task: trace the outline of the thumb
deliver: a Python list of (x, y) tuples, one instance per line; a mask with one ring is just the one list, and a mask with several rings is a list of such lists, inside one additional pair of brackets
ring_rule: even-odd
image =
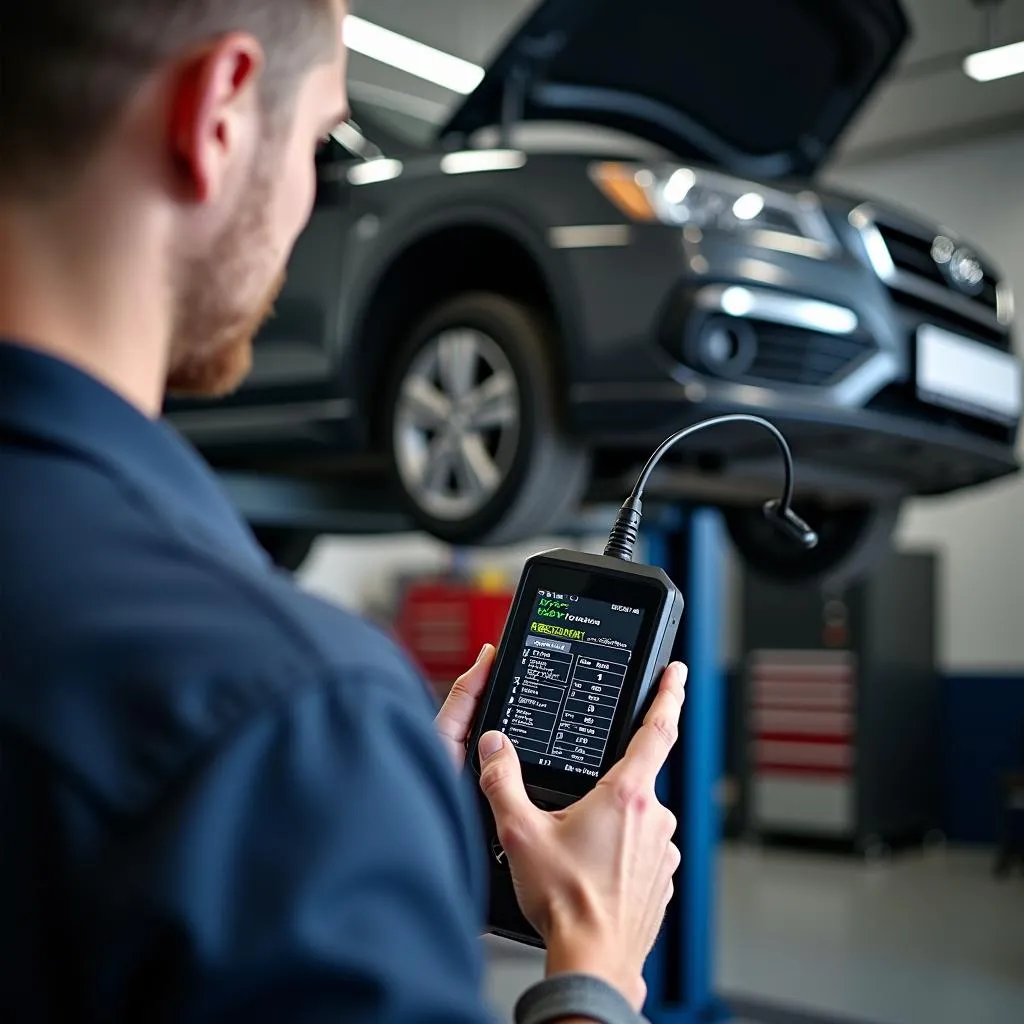
[(482, 736), (479, 745), (481, 767), (480, 782), (481, 788), (489, 803), (500, 830), (503, 821), (532, 812), (534, 807), (525, 790), (520, 763), (515, 748), (501, 732), (491, 731)]

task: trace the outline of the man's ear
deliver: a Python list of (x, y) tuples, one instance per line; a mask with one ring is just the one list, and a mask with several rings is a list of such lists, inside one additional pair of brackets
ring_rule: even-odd
[(256, 37), (234, 32), (184, 59), (173, 83), (170, 110), (170, 138), (173, 159), (185, 194), (190, 202), (207, 203), (216, 198), (225, 188), (234, 162), (253, 146), (258, 135), (260, 118), (258, 87), (265, 63), (264, 51)]

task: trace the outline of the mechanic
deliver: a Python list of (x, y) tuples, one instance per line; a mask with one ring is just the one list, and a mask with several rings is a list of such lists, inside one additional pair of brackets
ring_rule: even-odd
[[(247, 375), (253, 337), (276, 295), (293, 243), (312, 210), (317, 142), (347, 114), (339, 0), (26, 0), (5, 6), (0, 54), (0, 597), (0, 1020), (15, 1022), (477, 1022), (490, 1019), (483, 992), (484, 853), (472, 793), (459, 771), (471, 717), (494, 653), (489, 647), (456, 686), (436, 721), (426, 689), (391, 643), (366, 624), (303, 593), (274, 570), (204, 464), (160, 419), (165, 392), (223, 396)], [(527, 799), (514, 750), (498, 733), (482, 738), (483, 788), (493, 807), (526, 914), (547, 941), (546, 1007), (521, 1003), (523, 1020), (634, 1020), (645, 998), (641, 969), (662, 920), (678, 861), (672, 816), (655, 799), (654, 781), (676, 735), (686, 670), (672, 666), (628, 754), (591, 795), (564, 813), (544, 814)]]

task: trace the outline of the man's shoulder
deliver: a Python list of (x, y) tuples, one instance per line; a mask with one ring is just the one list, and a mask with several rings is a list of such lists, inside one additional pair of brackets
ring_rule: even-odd
[[(428, 733), (433, 710), (427, 688), (398, 646), (383, 631), (355, 614), (300, 589), (290, 577), (276, 572), (260, 573), (238, 570), (200, 559), (195, 567), (194, 602), (166, 602), (167, 617), (151, 636), (145, 664), (165, 663), (171, 666), (172, 686), (158, 686), (152, 699), (182, 719), (184, 747), (218, 747), (253, 717), (286, 714), (289, 706), (309, 695), (330, 701), (336, 714), (359, 720), (353, 724), (368, 731), (378, 728), (381, 708), (405, 717), (411, 725)], [(189, 622), (174, 623), (171, 615), (181, 616), (184, 604)], [(194, 719), (185, 711), (189, 706), (206, 710)]]
[(231, 572), (221, 583), (234, 591), (230, 617), (232, 621), (214, 641), (219, 644), (226, 642), (228, 651), (233, 651), (238, 630), (248, 633), (258, 624), (266, 631), (250, 655), (256, 660), (269, 656), (292, 659), (321, 676), (341, 681), (372, 676), (379, 684), (404, 690), (411, 686), (427, 701), (427, 691), (408, 658), (385, 631), (357, 614), (304, 590), (286, 573), (272, 571), (268, 573)]
[(432, 707), (425, 687), (395, 644), (382, 632), (356, 616), (300, 590), (289, 577), (227, 557), (123, 515), (114, 537), (93, 536), (88, 517), (79, 520), (76, 553), (62, 531), (44, 531), (68, 558), (50, 561), (41, 548), (44, 537), (34, 533), (18, 558), (22, 568), (6, 581), (3, 604), (6, 638), (0, 658), (0, 721), (14, 728), (82, 782), (112, 811), (132, 813), (143, 809), (184, 770), (215, 750), (255, 716), (270, 715), (314, 688), (331, 687), (342, 700), (347, 715), (359, 712), (362, 692), (397, 705), (426, 729)]
[[(141, 502), (115, 478), (82, 459), (47, 452), (48, 458), (18, 458), (18, 451), (8, 451), (15, 483), (19, 467), (25, 480), (0, 505), (0, 546), (5, 578), (0, 598), (7, 642), (0, 659), (21, 647), (25, 664), (53, 663), (67, 653), (89, 654), (91, 664), (115, 657), (122, 664), (157, 661), (180, 675), (249, 677), (263, 669), (290, 669), (301, 674), (351, 671), (361, 664), (372, 666), (379, 675), (409, 679), (411, 666), (385, 634), (357, 616), (301, 590), (289, 576), (271, 570), (257, 558), (224, 549), (217, 534), (202, 534), (202, 523), (178, 521)], [(50, 493), (74, 493), (74, 506), (51, 498)]]

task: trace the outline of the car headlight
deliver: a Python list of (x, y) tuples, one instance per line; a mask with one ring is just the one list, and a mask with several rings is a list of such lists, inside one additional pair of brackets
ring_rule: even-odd
[(591, 176), (596, 185), (617, 207), (634, 220), (745, 234), (752, 244), (825, 259), (838, 248), (838, 241), (814, 194), (806, 192), (795, 195), (713, 172), (676, 165), (659, 166), (621, 163), (597, 163), (591, 169)]

